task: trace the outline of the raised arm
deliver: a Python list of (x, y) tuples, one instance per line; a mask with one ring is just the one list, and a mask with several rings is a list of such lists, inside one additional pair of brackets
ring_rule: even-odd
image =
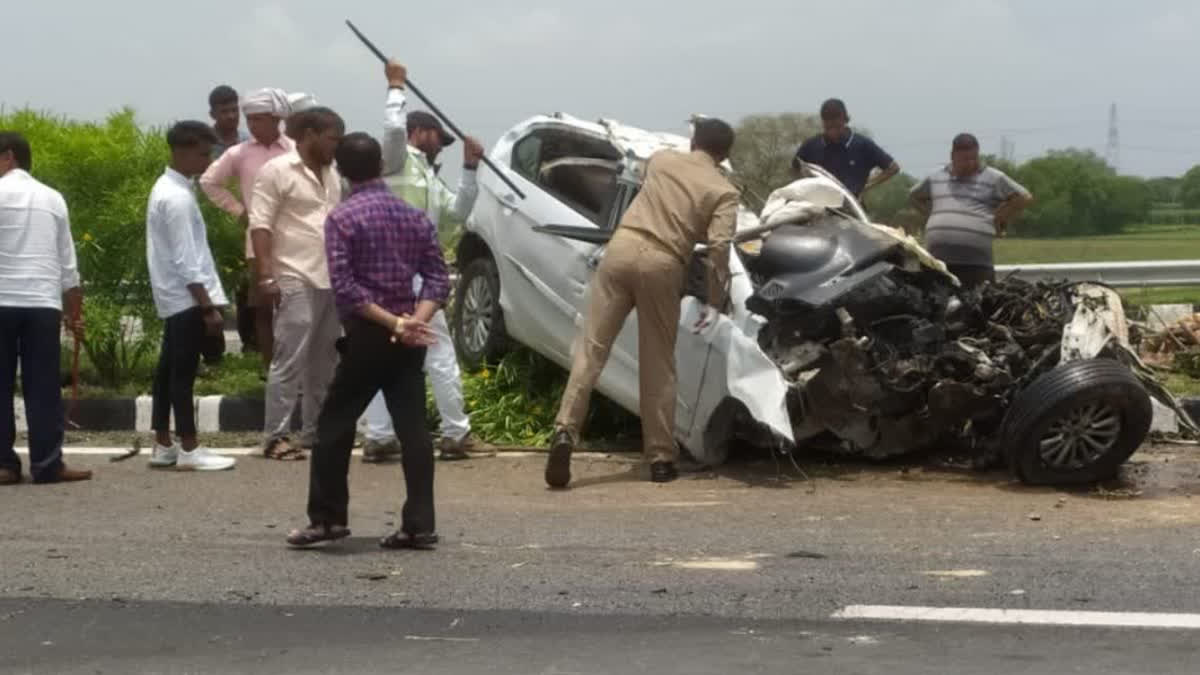
[(404, 66), (394, 61), (389, 61), (384, 68), (389, 87), (385, 104), (383, 141), (382, 146), (384, 166), (382, 171), (385, 176), (399, 173), (404, 169), (408, 155), (406, 99), (403, 92), (406, 84), (406, 70)]

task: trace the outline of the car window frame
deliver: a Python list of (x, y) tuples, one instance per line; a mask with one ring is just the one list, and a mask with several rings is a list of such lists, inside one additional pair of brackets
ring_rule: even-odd
[(539, 170), (543, 162), (545, 136), (553, 133), (581, 138), (594, 142), (598, 140), (609, 144), (618, 156), (619, 152), (609, 141), (595, 138), (569, 129), (556, 129), (539, 128), (532, 130), (514, 143), (511, 155), (510, 165), (513, 170), (534, 185), (542, 192), (557, 202), (581, 215), (584, 219), (602, 229), (610, 230), (615, 229), (616, 225), (628, 204), (623, 197), (627, 192), (626, 184), (621, 178), (622, 173), (618, 171), (614, 175), (615, 190), (607, 205), (606, 213), (598, 213), (594, 219), (592, 213), (577, 206), (573, 201), (543, 182), (537, 168), (531, 176), (519, 162), (522, 150), (526, 143), (538, 142), (536, 163)]

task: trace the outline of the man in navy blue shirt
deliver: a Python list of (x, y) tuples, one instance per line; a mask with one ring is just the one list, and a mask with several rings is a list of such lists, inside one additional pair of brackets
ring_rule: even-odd
[[(833, 175), (860, 201), (865, 193), (890, 179), (900, 171), (899, 166), (892, 157), (868, 137), (856, 133), (848, 126), (849, 118), (845, 103), (838, 99), (829, 99), (822, 104), (820, 111), (823, 128), (823, 133), (808, 140), (800, 146), (792, 163), (793, 169), (801, 169), (801, 162), (819, 165)], [(871, 176), (873, 169), (880, 169), (879, 173)]]

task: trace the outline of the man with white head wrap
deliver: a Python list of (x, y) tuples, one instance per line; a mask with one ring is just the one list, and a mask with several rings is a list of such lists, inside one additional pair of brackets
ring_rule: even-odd
[[(292, 150), (295, 142), (280, 133), (280, 121), (289, 117), (292, 111), (292, 101), (287, 93), (280, 89), (266, 88), (249, 93), (241, 102), (251, 138), (232, 147), (221, 155), (199, 179), (200, 186), (211, 201), (237, 219), (245, 228), (255, 179), (261, 167), (269, 160)], [(272, 319), (273, 309), (270, 303), (259, 302), (254, 275), (253, 251), (247, 230), (245, 253), (248, 263), (245, 289), (238, 294), (238, 329), (244, 345), (257, 346), (266, 367), (270, 364), (273, 345)], [(236, 180), (240, 190), (240, 197), (230, 192), (229, 185)]]

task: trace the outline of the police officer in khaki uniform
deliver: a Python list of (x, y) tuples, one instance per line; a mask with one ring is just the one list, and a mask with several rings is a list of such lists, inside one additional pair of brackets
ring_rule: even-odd
[(683, 285), (690, 257), (697, 243), (708, 242), (709, 303), (695, 329), (702, 329), (725, 304), (729, 271), (729, 246), (734, 233), (738, 202), (738, 192), (717, 168), (729, 156), (734, 140), (734, 130), (722, 120), (705, 119), (695, 122), (691, 153), (663, 150), (649, 158), (644, 183), (613, 236), (591, 284), (591, 298), (582, 333), (577, 337), (570, 377), (561, 402), (545, 474), (547, 485), (562, 489), (570, 483), (570, 459), (588, 410), (590, 394), (610, 354), (611, 346), (631, 310), (637, 309), (639, 334), (640, 409), (645, 453), (651, 464), (651, 479), (657, 483), (675, 480), (678, 451), (673, 435), (676, 391), (676, 367), (674, 355)]

